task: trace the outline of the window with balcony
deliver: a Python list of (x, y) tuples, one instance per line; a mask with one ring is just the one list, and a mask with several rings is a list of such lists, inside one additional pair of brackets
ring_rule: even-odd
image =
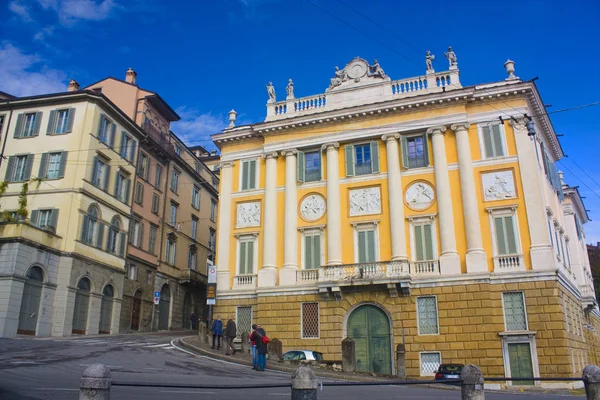
[(217, 206), (218, 208), (217, 202), (213, 199), (211, 199), (211, 213), (210, 218), (212, 222), (216, 222), (217, 214)]
[(493, 122), (491, 123), (481, 124), (478, 126), (480, 147), (482, 158), (493, 158), (507, 156), (504, 128), (499, 122)]
[(315, 232), (305, 231), (303, 235), (303, 269), (313, 269), (318, 268), (322, 265), (321, 250), (321, 242), (322, 236), (320, 232)]
[(175, 227), (177, 222), (177, 215), (178, 205), (172, 202), (171, 202), (170, 206), (169, 223), (171, 226)]
[(127, 204), (129, 201), (129, 197), (131, 180), (127, 177), (123, 171), (118, 171), (116, 175), (115, 182), (114, 194), (117, 199), (122, 202)]
[(155, 214), (158, 214), (160, 201), (158, 194), (154, 193), (153, 192), (152, 203), (151, 212)]
[(197, 234), (198, 218), (194, 216), (192, 216), (190, 228), (190, 235), (192, 239), (196, 240), (197, 238)]
[(191, 204), (194, 209), (198, 210), (200, 209), (200, 188), (194, 185), (192, 188)]
[(154, 186), (159, 189), (160, 189), (161, 185), (163, 168), (161, 165), (157, 164), (156, 167), (155, 173), (155, 177)]
[(437, 298), (434, 296), (417, 297), (417, 311), (418, 329), (419, 335), (435, 335), (439, 334), (437, 306)]
[(490, 216), (490, 223), (492, 231), (494, 258), (494, 267), (496, 271), (515, 269), (525, 269), (523, 258), (521, 252), (518, 225), (518, 221), (516, 213), (516, 208), (501, 209), (488, 209)]
[(256, 189), (257, 161), (255, 160), (245, 160), (241, 162), (240, 186), (240, 190), (249, 190)]
[(377, 228), (376, 224), (370, 223), (366, 223), (362, 224), (355, 225), (355, 260), (359, 263), (363, 263), (376, 262), (378, 259), (378, 245)]
[(365, 175), (379, 172), (379, 143), (375, 141), (364, 144), (355, 144), (357, 145), (349, 144), (345, 145), (346, 176)]
[(94, 159), (92, 171), (91, 182), (93, 185), (103, 190), (107, 190), (109, 182), (110, 176), (110, 169), (109, 160), (99, 155), (97, 155)]
[(503, 305), (505, 321), (505, 327), (506, 331), (525, 331), (528, 329), (524, 296), (523, 292), (505, 292), (503, 295)]
[(175, 169), (172, 170), (170, 188), (172, 192), (177, 193), (178, 193), (179, 180), (181, 172)]
[(135, 140), (124, 131), (121, 131), (121, 137), (120, 150), (119, 152), (122, 157), (132, 162), (134, 161), (135, 157), (136, 148), (136, 144)]
[(138, 160), (138, 175), (147, 181), (149, 178), (150, 164), (150, 160), (148, 156), (144, 153), (140, 153), (140, 156)]
[(42, 114), (41, 112), (30, 112), (32, 113), (19, 114), (17, 118), (14, 135), (14, 138), (22, 138), (33, 137), (38, 136), (41, 124)]
[(136, 203), (141, 205), (143, 204), (144, 190), (144, 185), (140, 182), (136, 182), (135, 201)]
[(42, 229), (46, 229), (56, 233), (57, 222), (59, 209), (41, 209), (39, 210), (32, 210), (30, 217), (30, 222), (36, 226)]
[(97, 138), (103, 143), (107, 145), (112, 148), (114, 145), (115, 136), (116, 132), (116, 125), (109, 119), (103, 114), (101, 114), (98, 126), (97, 134)]
[(303, 152), (299, 151), (297, 155), (297, 170), (298, 181), (303, 182), (307, 182), (320, 181), (322, 176), (321, 169), (321, 151)]
[(402, 159), (403, 167), (406, 169), (425, 167), (429, 166), (428, 140), (426, 134), (413, 136), (401, 136), (401, 143)]
[(26, 181), (30, 179), (34, 157), (33, 153), (28, 155), (9, 156), (8, 161), (5, 179), (8, 182), (17, 182)]
[(414, 240), (413, 246), (414, 244), (413, 261), (429, 261), (437, 259), (434, 249), (434, 232), (433, 221), (415, 222), (412, 227)]
[(148, 243), (148, 252), (152, 254), (155, 254), (156, 246), (156, 242), (158, 234), (158, 227), (154, 225), (150, 224), (149, 234)]
[(254, 274), (255, 268), (255, 249), (256, 239), (253, 235), (248, 237), (242, 237), (238, 238), (238, 275), (250, 275)]
[(69, 109), (53, 110), (50, 112), (46, 135), (59, 135), (68, 133), (72, 132), (73, 125), (75, 113), (75, 108), (71, 108)]

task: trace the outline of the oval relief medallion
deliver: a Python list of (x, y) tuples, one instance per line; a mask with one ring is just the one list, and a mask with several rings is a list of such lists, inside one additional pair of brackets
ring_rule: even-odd
[(412, 184), (406, 189), (405, 198), (406, 204), (412, 209), (417, 211), (421, 211), (426, 209), (430, 207), (434, 202), (435, 196), (433, 188), (429, 183), (420, 181)]
[(303, 199), (300, 206), (300, 213), (303, 218), (308, 221), (314, 221), (320, 219), (325, 213), (326, 208), (326, 204), (325, 200), (321, 195), (317, 194), (310, 194)]

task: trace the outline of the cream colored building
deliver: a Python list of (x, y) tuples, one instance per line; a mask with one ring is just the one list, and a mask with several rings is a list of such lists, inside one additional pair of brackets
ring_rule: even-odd
[[(285, 350), (304, 348), (322, 352), (327, 359), (341, 360), (341, 341), (348, 336), (355, 340), (358, 371), (397, 374), (404, 368), (409, 377), (431, 377), (440, 363), (476, 363), (487, 376), (580, 376), (584, 364), (597, 362), (598, 324), (600, 320), (586, 254), (582, 224), (587, 221), (579, 194), (563, 185), (554, 164), (564, 155), (535, 83), (516, 78), (512, 60), (505, 63), (507, 78), (493, 83), (462, 87), (456, 59), (451, 57), (448, 70), (436, 72), (429, 68), (424, 75), (392, 81), (376, 61), (372, 65), (358, 57), (336, 72), (325, 92), (297, 99), (289, 86), (286, 99), (279, 101), (270, 87), (266, 121), (242, 126), (231, 125), (212, 138), (221, 151), (220, 192), (217, 251), (218, 280), (216, 313), (237, 315), (238, 327), (247, 331), (252, 323), (262, 324), (271, 338), (281, 339)], [(396, 365), (396, 348), (406, 348), (405, 365)]]

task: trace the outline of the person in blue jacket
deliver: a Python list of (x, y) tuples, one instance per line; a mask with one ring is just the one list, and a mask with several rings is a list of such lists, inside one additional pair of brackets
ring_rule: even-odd
[(215, 347), (215, 339), (217, 339), (217, 350), (219, 350), (221, 346), (221, 340), (223, 333), (223, 324), (219, 314), (213, 322), (211, 327), (212, 339), (212, 349), (216, 348)]

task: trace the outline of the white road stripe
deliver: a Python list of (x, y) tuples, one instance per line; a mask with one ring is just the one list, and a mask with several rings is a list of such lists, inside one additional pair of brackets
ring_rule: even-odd
[(176, 349), (176, 347), (172, 346), (168, 346), (170, 347), (164, 347), (161, 349)]
[(81, 389), (71, 388), (34, 388), (34, 390), (47, 391), (78, 391)]
[(170, 343), (167, 343), (163, 344), (156, 344), (158, 345), (146, 346), (149, 348), (156, 348), (170, 346)]
[(128, 347), (133, 347), (146, 346), (154, 344), (154, 342), (145, 342), (147, 343), (143, 343), (127, 344), (122, 345)]
[(13, 364), (38, 364), (37, 362), (31, 361), (11, 361), (8, 363)]
[[(115, 369), (119, 368), (123, 368), (123, 366), (116, 366), (110, 365), (106, 365), (106, 367)], [(94, 364), (79, 364), (79, 366), (87, 367), (92, 365)]]
[(160, 393), (172, 393), (191, 394), (215, 394), (215, 392), (197, 391), (188, 391), (170, 390), (163, 390), (165, 391), (160, 391)]

